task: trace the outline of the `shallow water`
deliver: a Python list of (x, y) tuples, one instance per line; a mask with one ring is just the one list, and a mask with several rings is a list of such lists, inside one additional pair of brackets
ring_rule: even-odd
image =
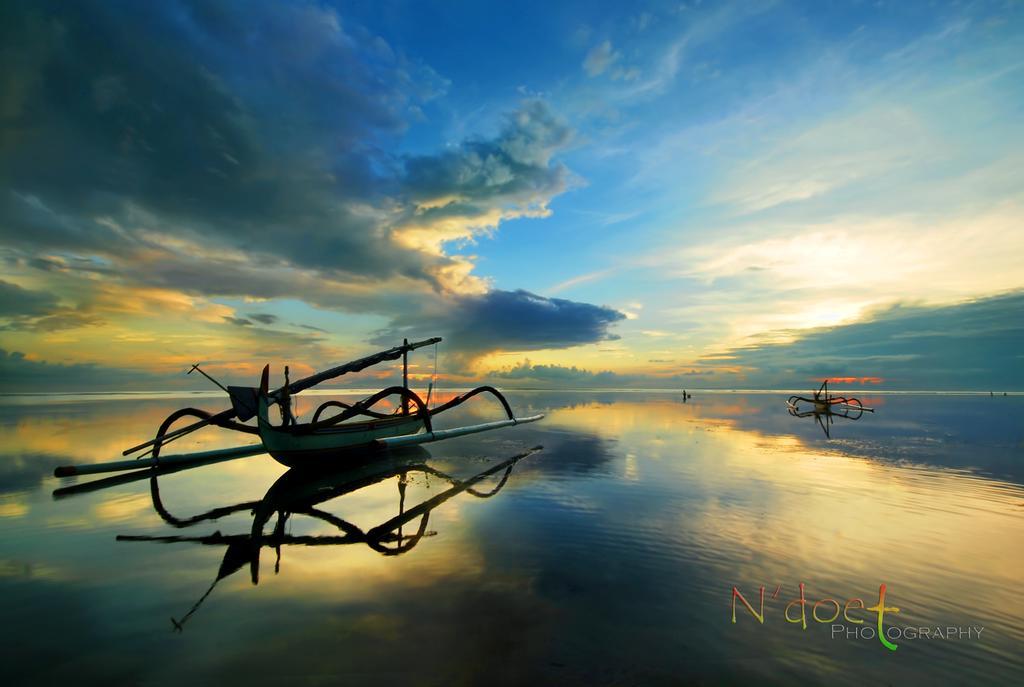
[[(20, 683), (271, 684), (286, 678), (306, 683), (465, 684), (753, 684), (1012, 684), (1024, 673), (1024, 610), (1020, 572), (1024, 567), (1024, 401), (1023, 397), (880, 395), (863, 400), (878, 411), (855, 422), (836, 420), (827, 439), (813, 420), (787, 416), (783, 394), (699, 394), (688, 403), (668, 393), (520, 392), (509, 395), (519, 413), (547, 412), (540, 423), (462, 438), (317, 477), (292, 474), (264, 455), (58, 497), (53, 490), (97, 478), (59, 481), (49, 476), (56, 465), (110, 460), (150, 435), (168, 413), (185, 404), (220, 409), (216, 398), (104, 397), (19, 400), (0, 409), (0, 580), (5, 612), (0, 637), (7, 679)], [(877, 614), (850, 604), (850, 622), (814, 622), (813, 602), (826, 598), (875, 606), (881, 583), (886, 589), (884, 630), (898, 648), (891, 650), (865, 630), (876, 627)], [(211, 429), (175, 445), (175, 451), (236, 445), (249, 437)], [(483, 400), (445, 420), (445, 426), (497, 418), (497, 408)], [(797, 596), (804, 582), (807, 626), (785, 621), (785, 606)], [(733, 598), (734, 587), (758, 610), (761, 584), (765, 587), (763, 623)], [(829, 618), (835, 606), (818, 604), (818, 617)]]

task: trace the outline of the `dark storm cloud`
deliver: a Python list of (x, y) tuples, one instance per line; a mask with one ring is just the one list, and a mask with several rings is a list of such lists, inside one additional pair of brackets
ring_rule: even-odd
[(829, 377), (880, 377), (885, 387), (909, 389), (1024, 389), (1024, 292), (1011, 294), (942, 307), (896, 306), (877, 314), (869, 321), (807, 333), (791, 343), (733, 350), (729, 363), (754, 368), (749, 377), (758, 386), (787, 386)]
[(0, 199), (3, 238), (11, 245), (126, 254), (151, 242), (154, 231), (278, 255), (298, 264), (331, 270), (418, 275), (437, 260), (393, 245), (376, 219), (352, 205), (380, 201), (390, 185), (385, 176), (394, 164), (378, 151), (378, 138), (402, 131), (407, 108), (443, 90), (444, 82), (429, 69), (394, 54), (374, 36), (343, 26), (334, 12), (311, 5), (264, 3), (8, 3), (2, 17), (3, 169), (7, 190)]
[(625, 315), (611, 308), (566, 300), (539, 296), (523, 290), (509, 291), (493, 290), (484, 294), (457, 297), (440, 312), (411, 313), (403, 320), (404, 324), (380, 332), (374, 343), (391, 344), (398, 338), (432, 334), (437, 333), (457, 343), (460, 351), (469, 354), (484, 353), (497, 350), (533, 350), (570, 347), (619, 337), (609, 331), (611, 325), (625, 319)]
[(608, 331), (610, 325), (625, 319), (625, 314), (610, 308), (556, 298), (547, 298), (522, 290), (510, 291), (494, 290), (482, 295), (462, 297), (458, 307), (451, 310), (448, 325), (460, 341), (464, 340), (466, 346), (484, 350), (502, 347), (510, 349), (562, 348), (599, 341), (620, 338)]

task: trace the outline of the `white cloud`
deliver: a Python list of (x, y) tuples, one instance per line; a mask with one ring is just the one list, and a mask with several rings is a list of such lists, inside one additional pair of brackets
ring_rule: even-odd
[(601, 43), (593, 47), (588, 53), (583, 63), (583, 68), (590, 77), (595, 77), (603, 73), (612, 65), (621, 58), (621, 53), (614, 50), (610, 41), (606, 40)]
[(1020, 259), (1024, 252), (1024, 208), (1019, 201), (1007, 201), (982, 214), (964, 213), (940, 220), (910, 215), (888, 217), (848, 216), (826, 222), (792, 225), (755, 222), (725, 238), (677, 250), (671, 258), (662, 258), (662, 265), (671, 277), (693, 281), (699, 290), (682, 304), (666, 309), (669, 317), (685, 321), (696, 321), (719, 332), (719, 343), (737, 343), (749, 336), (771, 337), (773, 330), (788, 339), (794, 330), (854, 322), (871, 309), (900, 299), (939, 305), (1021, 288)]
[(761, 210), (788, 202), (805, 200), (822, 195), (858, 181), (887, 174), (904, 167), (925, 165), (941, 157), (944, 142), (930, 133), (925, 122), (908, 108), (882, 106), (824, 122), (781, 139), (767, 151), (731, 170), (710, 199), (714, 202), (732, 205), (745, 212)]

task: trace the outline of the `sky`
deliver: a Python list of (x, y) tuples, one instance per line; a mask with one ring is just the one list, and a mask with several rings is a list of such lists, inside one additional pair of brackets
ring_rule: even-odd
[[(1024, 8), (1020, 2), (544, 2), (6, 2), (0, 12), (0, 387), (11, 390), (179, 388), (203, 383), (183, 374), (195, 362), (224, 381), (252, 384), (265, 363), (301, 374), (417, 338), (442, 336), (437, 369), (450, 386), (485, 380), (525, 387), (802, 388), (830, 376), (855, 386), (901, 389), (1024, 389)], [(413, 375), (421, 381), (434, 374), (432, 353), (414, 357)]]

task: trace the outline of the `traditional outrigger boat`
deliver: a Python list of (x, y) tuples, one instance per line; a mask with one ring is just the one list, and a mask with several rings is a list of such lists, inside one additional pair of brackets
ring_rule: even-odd
[[(269, 390), (269, 365), (264, 368), (259, 387), (223, 386), (196, 366), (192, 366), (227, 393), (232, 404), (230, 408), (215, 414), (195, 408), (183, 408), (166, 417), (153, 439), (125, 450), (122, 455), (140, 454), (137, 459), (58, 467), (55, 471), (57, 477), (139, 469), (158, 466), (202, 464), (266, 453), (289, 467), (308, 465), (330, 457), (339, 458), (351, 451), (381, 450), (421, 444), (541, 420), (544, 414), (516, 418), (503, 394), (492, 386), (480, 386), (432, 408), (429, 404), (432, 386), (425, 401), (409, 387), (408, 352), (441, 342), (440, 336), (412, 343), (405, 340), (402, 345), (326, 370), (291, 383), (285, 367), (285, 385), (275, 390)], [(403, 382), (401, 386), (390, 386), (352, 405), (331, 399), (320, 405), (305, 424), (298, 422), (292, 413), (291, 402), (294, 395), (329, 380), (398, 358), (403, 360)], [(260, 437), (260, 444), (184, 454), (161, 456), (161, 448), (199, 429), (210, 425)], [(434, 429), (433, 418), (480, 394), (490, 394), (498, 400), (507, 417), (502, 420), (448, 429)], [(380, 401), (395, 396), (400, 397), (401, 402), (393, 413), (383, 413), (373, 409)], [(269, 408), (278, 404), (283, 422), (276, 426), (269, 420)], [(196, 417), (198, 421), (170, 432), (172, 425), (184, 417)], [(341, 410), (337, 414), (322, 418), (331, 409)], [(256, 425), (242, 424), (256, 417)]]
[[(865, 407), (858, 398), (832, 395), (828, 389), (827, 378), (811, 398), (794, 395), (789, 397), (786, 402), (788, 411), (790, 415), (801, 418), (813, 416), (826, 435), (830, 439), (830, 428), (836, 417), (852, 420), (857, 420), (866, 412), (874, 413), (874, 409)], [(801, 408), (800, 403), (808, 404)]]

